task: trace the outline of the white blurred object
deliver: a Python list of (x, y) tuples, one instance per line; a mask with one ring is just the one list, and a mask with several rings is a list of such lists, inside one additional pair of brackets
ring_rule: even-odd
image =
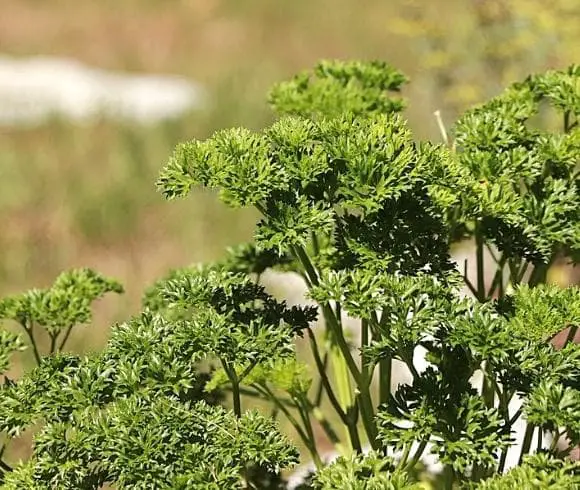
[(82, 120), (97, 116), (102, 116), (129, 120), (144, 123), (148, 123), (176, 116), (188, 110), (198, 108), (202, 105), (204, 98), (201, 87), (180, 77), (151, 75), (133, 75), (116, 73), (92, 68), (70, 59), (49, 57), (15, 58), (0, 55), (0, 125), (6, 126), (35, 125), (54, 115), (74, 120)]

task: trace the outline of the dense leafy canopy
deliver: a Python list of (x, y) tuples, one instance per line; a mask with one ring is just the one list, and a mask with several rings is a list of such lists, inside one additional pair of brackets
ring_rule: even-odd
[[(580, 248), (580, 201), (578, 155), (580, 151), (580, 90), (578, 90), (580, 66), (571, 66), (568, 70), (548, 72), (542, 75), (531, 76), (524, 82), (515, 84), (496, 98), (466, 113), (457, 124), (455, 130), (460, 163), (467, 170), (474, 195), (464, 206), (467, 212), (481, 221), (484, 235), (510, 256), (520, 256), (535, 262), (548, 262), (559, 252), (564, 252), (577, 259)], [(538, 129), (538, 123), (544, 121), (553, 126), (548, 130)], [(553, 128), (555, 118), (564, 121), (562, 130)]]
[(408, 80), (404, 75), (384, 62), (334, 61), (322, 61), (311, 71), (306, 71), (295, 76), (292, 80), (274, 85), (269, 95), (269, 101), (273, 109), (278, 113), (314, 117), (321, 115), (335, 116), (350, 112), (358, 115), (372, 112), (383, 113), (401, 111), (404, 107), (404, 102), (400, 97), (394, 96)]

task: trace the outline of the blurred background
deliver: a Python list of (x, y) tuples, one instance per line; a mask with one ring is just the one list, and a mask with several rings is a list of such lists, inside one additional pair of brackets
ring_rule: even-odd
[(410, 76), (408, 118), (418, 138), (440, 138), (433, 112), (438, 109), (449, 127), (461, 111), (498, 93), (505, 85), (532, 72), (564, 67), (580, 59), (580, 0), (572, 0), (294, 0), (0, 0), (0, 295), (48, 285), (61, 270), (85, 265), (122, 280), (127, 290), (125, 297), (109, 297), (98, 305), (95, 326), (76, 329), (71, 345), (78, 350), (96, 349), (105, 343), (109, 325), (137, 311), (143, 288), (170, 268), (219, 257), (225, 247), (250, 238), (256, 217), (251, 211), (229, 211), (210, 193), (198, 191), (189, 200), (167, 203), (154, 187), (157, 174), (179, 141), (207, 137), (216, 129), (233, 126), (262, 127), (274, 119), (264, 99), (270, 85), (314, 64), (321, 58), (384, 59)]

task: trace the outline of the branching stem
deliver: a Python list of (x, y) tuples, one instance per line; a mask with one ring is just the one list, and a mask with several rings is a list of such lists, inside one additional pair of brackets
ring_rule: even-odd
[(241, 418), (242, 411), (241, 406), (240, 381), (235, 371), (235, 367), (228, 365), (230, 364), (222, 359), (220, 359), (222, 365), (229, 379), (232, 386), (232, 391), (233, 407), (234, 413), (237, 418)]
[(300, 424), (284, 404), (280, 403), (279, 399), (275, 395), (269, 388), (263, 385), (253, 384), (252, 387), (263, 395), (267, 399), (271, 401), (286, 417), (296, 431), (298, 435), (311, 454), (311, 455), (315, 464), (320, 464), (320, 456), (319, 456), (316, 448), (315, 441), (311, 439)]
[(424, 452), (428, 442), (427, 440), (423, 440), (419, 445), (413, 456), (409, 462), (406, 467), (408, 471), (412, 471), (415, 466), (420, 459)]
[(530, 450), (533, 437), (533, 434), (535, 429), (534, 425), (528, 423), (525, 432), (518, 464), (522, 464), (524, 456), (528, 454)]
[[(362, 376), (351, 353), (350, 348), (345, 338), (340, 318), (335, 313), (331, 306), (327, 304), (322, 306), (323, 315), (333, 342), (335, 342), (341, 354), (333, 355), (331, 346), (331, 354), (335, 368), (335, 372), (340, 372), (340, 365), (344, 362), (357, 386), (357, 392), (358, 407), (360, 411), (369, 443), (376, 450), (378, 443), (376, 439), (376, 428), (374, 420), (374, 412), (369, 386), (365, 386)], [(295, 255), (302, 265), (313, 285), (319, 285), (319, 277), (317, 272), (308, 255), (301, 246), (294, 246)], [(342, 401), (343, 409), (348, 413), (349, 407), (352, 406), (345, 397)], [(345, 382), (344, 389), (346, 387), (346, 383), (350, 383), (349, 377), (343, 374), (340, 381)], [(349, 433), (352, 439), (353, 431), (349, 428)], [(339, 311), (339, 306), (337, 303), (337, 311)]]
[(34, 357), (38, 366), (41, 362), (41, 357), (39, 352), (33, 330), (33, 324), (31, 321), (30, 327), (25, 324), (27, 323), (20, 323), (26, 333), (30, 341), (32, 348)]
[(326, 367), (321, 358), (315, 335), (311, 328), (307, 328), (310, 345), (317, 368), (320, 376), (321, 386), (323, 386), (329, 398), (329, 400), (334, 409), (344, 423), (347, 424), (346, 414), (342, 409), (338, 400), (333, 390), (326, 372)]
[(69, 325), (67, 328), (58, 348), (58, 352), (62, 351), (67, 342), (74, 327), (74, 325)]

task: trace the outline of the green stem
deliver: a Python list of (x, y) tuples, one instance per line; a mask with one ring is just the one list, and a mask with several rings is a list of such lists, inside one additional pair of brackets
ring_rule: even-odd
[(500, 261), (501, 259), (502, 258), (498, 259), (491, 245), (487, 243), (485, 243), (485, 247), (495, 263), (497, 264), (495, 265), (500, 265)]
[[(4, 461), (3, 458), (5, 452), (8, 444), (8, 442), (6, 442), (0, 449), (0, 475), (2, 475), (5, 473), (14, 471), (13, 470), (13, 468)], [(0, 476), (0, 483), (2, 483), (2, 479)]]
[(530, 263), (526, 261), (524, 261), (516, 277), (515, 282), (513, 279), (512, 282), (515, 286), (516, 285), (521, 283), (529, 267)]
[(49, 355), (51, 355), (55, 352), (56, 346), (56, 342), (58, 334), (49, 333), (50, 341)]
[(482, 372), (483, 372), (482, 389), (482, 395), (484, 402), (488, 408), (493, 408), (495, 403), (495, 398), (494, 385), (492, 379), (492, 375), (489, 371), (488, 367), (486, 362), (486, 365)]
[(392, 360), (390, 357), (385, 359), (381, 359), (379, 362), (379, 402), (382, 406), (382, 404), (386, 404), (390, 401), (391, 388), (392, 366)]
[(397, 465), (398, 470), (399, 469), (406, 466), (410, 453), (412, 445), (411, 443), (406, 443), (408, 444), (405, 444), (403, 452), (401, 456)]
[(267, 213), (265, 205), (261, 203), (255, 203), (254, 205), (259, 212), (265, 217), (269, 217), (268, 213)]
[[(342, 327), (329, 304), (323, 307), (323, 314), (331, 336), (332, 344), (330, 350), (330, 355), (334, 369), (338, 394), (339, 406), (344, 414), (348, 423), (345, 422), (347, 435), (351, 441), (353, 448), (357, 448), (358, 435), (356, 427), (352, 427), (353, 422), (346, 415), (351, 411), (354, 406), (354, 401), (352, 397), (352, 390), (350, 384), (350, 377), (348, 371), (350, 370), (356, 380), (360, 375), (350, 353), (350, 349), (347, 344), (342, 331)], [(297, 245), (293, 247), (293, 252), (295, 256), (301, 264), (305, 272), (308, 279), (307, 283), (309, 287), (319, 285), (319, 279), (318, 274), (307, 253), (301, 246)], [(320, 368), (317, 362), (317, 366), (320, 373)], [(331, 391), (328, 391), (330, 396)], [(353, 373), (353, 366), (355, 370)]]
[(496, 290), (498, 290), (498, 297), (502, 298), (503, 294), (503, 282), (504, 270), (507, 259), (507, 255), (503, 254), (497, 263), (497, 268), (491, 285), (487, 293), (487, 298), (492, 298)]
[[(268, 401), (271, 399), (264, 396), (264, 394), (253, 389), (247, 388), (241, 385), (239, 389), (241, 395)], [(283, 404), (287, 406), (294, 407), (295, 404), (288, 398), (284, 398), (278, 397), (278, 400)], [(223, 390), (231, 392), (233, 388), (229, 387), (224, 387)]]
[(321, 384), (324, 388), (329, 398), (330, 403), (343, 422), (343, 423), (347, 423), (346, 415), (341, 407), (339, 402), (330, 383), (330, 381), (326, 373), (326, 366), (323, 362), (320, 356), (320, 352), (317, 343), (316, 338), (311, 328), (307, 328), (310, 345), (320, 378)]
[(566, 339), (564, 343), (563, 347), (567, 346), (569, 343), (573, 342), (573, 340), (576, 336), (578, 329), (579, 328), (575, 325), (573, 326), (571, 326)]
[(523, 442), (521, 451), (518, 464), (521, 464), (525, 455), (529, 453), (532, 441), (535, 428), (533, 425), (528, 423), (526, 429)]
[(241, 409), (241, 405), (240, 384), (239, 379), (235, 371), (235, 367), (228, 365), (230, 364), (222, 359), (220, 359), (222, 365), (229, 379), (232, 386), (232, 391), (233, 407), (234, 413), (237, 418), (241, 418), (242, 411)]
[(563, 435), (565, 434), (565, 431), (561, 433), (557, 431), (556, 430), (556, 434), (552, 441), (552, 442), (549, 449), (552, 453), (556, 451), (558, 443)]
[[(389, 402), (391, 391), (392, 367), (392, 359), (391, 355), (379, 360), (378, 368), (379, 382), (379, 404), (385, 404)], [(372, 323), (374, 332), (384, 331), (386, 328), (387, 316), (385, 311), (382, 311), (380, 321), (374, 311), (371, 315)]]
[(500, 459), (498, 466), (498, 474), (503, 474), (503, 472), (505, 468), (505, 464), (506, 464), (509, 447), (505, 447), (502, 451)]
[[(318, 381), (317, 389), (316, 390), (316, 394), (314, 398), (314, 406), (320, 406), (325, 389), (324, 382), (321, 375)], [(317, 362), (317, 368), (319, 372), (326, 374), (328, 363), (329, 358), (328, 351), (326, 351), (320, 365), (319, 366)], [(320, 360), (320, 354), (319, 357)]]
[(59, 352), (63, 350), (64, 347), (68, 340), (74, 326), (75, 325), (69, 325), (66, 330), (63, 338), (59, 345), (58, 350)]
[(377, 429), (375, 423), (375, 416), (369, 389), (364, 387), (360, 387), (358, 395), (359, 407), (362, 416), (363, 424), (367, 437), (368, 442), (372, 448), (372, 449), (377, 450), (379, 446), (379, 443), (377, 439)]
[(321, 468), (323, 464), (317, 449), (316, 442), (316, 438), (314, 433), (310, 416), (310, 412), (308, 408), (308, 404), (305, 405), (302, 400), (296, 400), (296, 404), (297, 408), (310, 442), (311, 446), (310, 451), (313, 458), (315, 464), (317, 468)]
[(476, 259), (477, 275), (476, 282), (477, 298), (480, 302), (484, 302), (487, 300), (485, 288), (485, 279), (484, 272), (485, 274), (484, 253), (484, 241), (483, 234), (481, 228), (481, 224), (478, 223), (476, 230), (475, 236), (476, 244)]
[(369, 367), (365, 350), (369, 345), (369, 325), (368, 320), (362, 319), (361, 323), (361, 374), (364, 382), (370, 385), (370, 376)]
[(522, 408), (519, 408), (514, 415), (509, 421), (510, 428), (518, 420), (522, 413)]
[[(499, 389), (496, 384), (488, 365), (488, 361), (486, 361), (485, 366), (482, 370), (483, 377), (482, 382), (482, 398), (487, 408), (494, 408), (495, 404), (495, 388), (497, 387), (499, 393)], [(478, 464), (474, 464), (473, 469), (473, 477), (475, 481), (479, 481), (481, 479), (486, 477), (488, 471), (486, 467)]]
[(428, 442), (429, 441), (425, 440), (420, 443), (420, 444), (412, 458), (409, 462), (406, 467), (407, 471), (412, 471), (415, 466), (423, 454)]
[(467, 275), (467, 269), (468, 261), (469, 260), (465, 259), (464, 264), (464, 268), (463, 279), (465, 284), (473, 295), (477, 298), (478, 293), (476, 288), (475, 287), (469, 279)]
[[(495, 379), (491, 378), (498, 397), (499, 404), (498, 411), (503, 414), (505, 427), (511, 430), (511, 428), (521, 413), (521, 407), (516, 413), (513, 418), (510, 418), (509, 409), (509, 404), (513, 395), (505, 391), (501, 391)], [(507, 455), (509, 450), (509, 446), (503, 448), (498, 465), (498, 473), (502, 474), (504, 470), (507, 459)]]
[(270, 400), (283, 413), (294, 428), (300, 438), (311, 454), (314, 461), (316, 461), (315, 454), (317, 454), (315, 445), (315, 441), (311, 441), (304, 430), (295, 418), (290, 412), (271, 391), (270, 389), (263, 385), (253, 384), (253, 388), (260, 392), (265, 398)]
[(565, 133), (569, 133), (571, 129), (570, 118), (570, 111), (565, 111), (564, 116), (564, 131)]
[[(343, 421), (346, 425), (345, 429), (352, 446), (355, 451), (361, 451), (360, 439), (356, 425), (357, 421), (356, 404), (352, 394), (351, 375), (359, 385), (361, 376), (350, 352), (350, 348), (345, 340), (342, 327), (330, 306), (324, 306), (323, 311), (326, 323), (329, 327), (330, 342), (331, 340), (330, 352), (338, 394), (339, 406), (344, 416)], [(353, 366), (355, 370), (353, 375)]]
[[(330, 328), (339, 347), (345, 359), (353, 377), (358, 384), (360, 381), (360, 373), (352, 356), (348, 345), (345, 340), (339, 318), (336, 317), (332, 308), (328, 305), (322, 305), (323, 313), (326, 323)], [(313, 285), (319, 285), (318, 275), (312, 263), (303, 248), (295, 245), (294, 249), (297, 257), (306, 271), (310, 280)], [(337, 309), (340, 307), (337, 304)]]
[(446, 465), (444, 471), (444, 486), (445, 490), (452, 490), (453, 488), (453, 484), (455, 479), (455, 475), (453, 469), (450, 465)]
[(319, 285), (319, 278), (317, 273), (313, 265), (303, 247), (297, 245), (293, 247), (293, 249), (295, 254), (304, 268), (306, 273), (308, 276), (312, 285)]
[(29, 339), (32, 347), (34, 357), (38, 366), (41, 362), (41, 357), (39, 351), (37, 347), (36, 341), (34, 337), (33, 328), (33, 324), (31, 321), (30, 326), (30, 328), (24, 323), (21, 324)]
[(356, 419), (353, 418), (347, 425), (347, 429), (352, 448), (356, 453), (362, 453), (362, 446), (356, 423)]
[[(358, 392), (357, 396), (358, 404), (369, 443), (376, 450), (378, 446), (376, 438), (376, 428), (374, 422), (374, 413), (370, 391), (370, 386), (365, 386), (360, 372), (353, 358), (348, 344), (345, 339), (340, 318), (336, 316), (329, 304), (322, 306), (323, 316), (338, 350), (331, 349), (331, 355), (336, 371), (340, 371), (346, 366), (357, 386)], [(319, 278), (315, 268), (303, 248), (295, 245), (294, 250), (297, 257), (303, 266), (313, 285), (319, 285)], [(346, 391), (344, 391), (343, 408), (348, 415), (348, 407), (354, 406), (347, 402), (352, 401), (350, 386), (350, 378), (345, 371), (339, 374), (338, 386), (340, 395), (341, 386), (346, 390), (347, 383), (349, 388), (348, 399)], [(339, 306), (337, 303), (337, 311)]]
[(413, 363), (412, 352), (409, 354), (406, 349), (400, 349), (399, 352), (398, 352), (401, 358), (405, 363), (411, 373), (411, 374), (414, 379), (418, 379), (420, 375), (419, 374), (416, 368)]
[(536, 450), (539, 452), (542, 450), (543, 442), (543, 432), (542, 427), (538, 427), (537, 442)]
[(251, 363), (250, 363), (242, 373), (237, 377), (238, 385), (242, 382), (255, 367), (258, 363), (259, 362), (255, 361)]
[(234, 408), (234, 412), (237, 418), (241, 418), (241, 400), (239, 383), (235, 382), (233, 383), (232, 384), (233, 402)]
[(357, 442), (359, 438), (356, 427), (357, 418), (357, 414), (355, 410), (355, 401), (352, 394), (351, 380), (346, 362), (340, 350), (334, 342), (330, 348), (330, 354), (333, 361), (334, 373), (334, 377), (337, 388), (337, 395), (341, 412), (345, 414), (343, 421), (345, 424), (345, 431), (352, 444), (352, 448), (356, 450), (358, 446)]
[(314, 232), (312, 232), (311, 235), (313, 249), (315, 256), (318, 256), (320, 252), (320, 248), (319, 244), (318, 235)]
[(567, 448), (563, 450), (558, 452), (558, 457), (560, 458), (564, 458), (570, 455), (570, 454), (573, 450), (577, 448), (577, 446), (574, 446), (570, 444), (567, 444)]
[(542, 284), (546, 282), (547, 274), (551, 265), (553, 261), (554, 257), (552, 256), (547, 263), (542, 263), (536, 264), (534, 268), (528, 281), (528, 285), (531, 287), (537, 286), (538, 284)]

